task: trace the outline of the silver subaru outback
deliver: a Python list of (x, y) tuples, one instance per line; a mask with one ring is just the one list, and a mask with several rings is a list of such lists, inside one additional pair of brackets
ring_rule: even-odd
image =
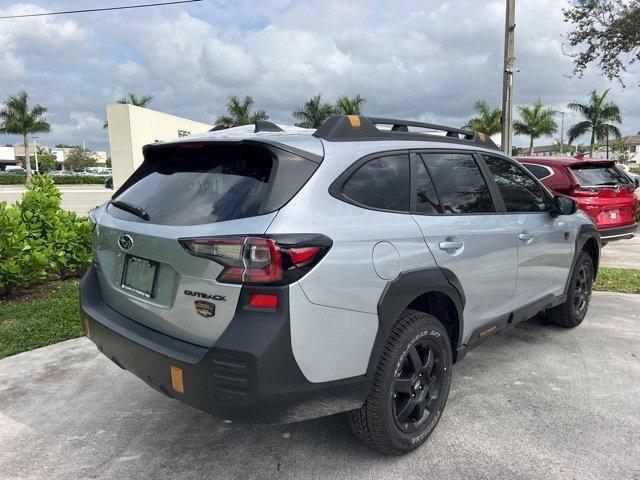
[(411, 121), (343, 115), (330, 118), (317, 131), (279, 127), (269, 122), (223, 130), (144, 147), (144, 162), (106, 204), (92, 212), (94, 261), (81, 283), (81, 304), (86, 334), (108, 358), (162, 393), (223, 418), (280, 423), (346, 412), (356, 436), (384, 453), (401, 454), (421, 446), (441, 417), (449, 391), (453, 364), (479, 342), (543, 311), (557, 326), (576, 327), (586, 316), (599, 258), (600, 242), (596, 227), (569, 197), (554, 197), (526, 170), (504, 154), (483, 134)]

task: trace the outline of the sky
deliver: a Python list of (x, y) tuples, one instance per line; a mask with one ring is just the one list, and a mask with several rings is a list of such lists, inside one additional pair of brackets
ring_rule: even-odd
[[(130, 91), (153, 95), (151, 108), (211, 124), (224, 112), (226, 99), (233, 94), (253, 96), (258, 108), (266, 110), (274, 122), (292, 124), (291, 112), (317, 92), (332, 103), (341, 94), (365, 96), (365, 114), (385, 116), (461, 126), (473, 115), (473, 103), (482, 98), (497, 106), (501, 102), (505, 1), (477, 0), (429, 1), (328, 0), (316, 1), (276, 0), (205, 0), (198, 3), (122, 11), (0, 20), (0, 100), (25, 89), (32, 100), (47, 107), (51, 133), (39, 135), (38, 144), (82, 144), (94, 150), (108, 150), (108, 132), (103, 128), (107, 106)], [(561, 112), (570, 101), (586, 101), (590, 90), (611, 88), (610, 99), (620, 106), (623, 118), (622, 134), (634, 134), (640, 130), (640, 67), (625, 74), (626, 88), (601, 76), (597, 68), (590, 68), (582, 78), (571, 78), (572, 65), (564, 44), (568, 27), (561, 12), (566, 0), (517, 1), (515, 105), (530, 104), (537, 98)], [(28, 2), (0, 0), (0, 15), (20, 14), (140, 3), (144, 0), (36, 0)], [(18, 136), (0, 135), (0, 144), (21, 142)], [(565, 118), (565, 128), (579, 120), (569, 111)], [(528, 145), (527, 138), (515, 137), (515, 145)], [(550, 144), (554, 138), (538, 139), (537, 144)]]

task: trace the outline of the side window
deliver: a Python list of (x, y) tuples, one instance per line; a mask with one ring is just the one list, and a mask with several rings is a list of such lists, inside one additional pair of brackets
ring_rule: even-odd
[(443, 213), (442, 209), (428, 171), (425, 166), (422, 159), (419, 156), (415, 162), (416, 166), (415, 176), (416, 182), (416, 213), (431, 214)]
[(550, 176), (551, 174), (547, 168), (540, 165), (530, 164), (523, 164), (524, 167), (530, 172), (538, 179), (540, 180)]
[(409, 158), (407, 154), (400, 154), (377, 158), (369, 161), (358, 169), (347, 181), (343, 187), (342, 193), (346, 197), (363, 206), (378, 209), (408, 212), (410, 201), (410, 177)]
[(493, 203), (489, 189), (473, 156), (469, 154), (446, 153), (421, 154), (430, 174), (441, 201), (444, 214), (453, 213), (461, 214), (468, 213), (488, 213), (495, 212), (495, 207)]
[(507, 212), (538, 212), (547, 211), (548, 207), (547, 202), (547, 196), (539, 185), (522, 168), (507, 160), (485, 155), (484, 160), (492, 174), (504, 201)]

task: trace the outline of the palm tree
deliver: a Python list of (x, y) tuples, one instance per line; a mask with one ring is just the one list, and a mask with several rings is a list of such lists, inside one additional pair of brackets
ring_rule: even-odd
[(301, 121), (295, 125), (297, 126), (307, 128), (319, 128), (325, 120), (326, 120), (333, 114), (337, 113), (335, 108), (331, 104), (322, 101), (321, 94), (317, 94), (309, 99), (302, 107), (300, 107), (292, 113), (293, 117)]
[[(133, 92), (129, 92), (115, 103), (122, 104), (128, 104), (144, 108), (148, 107), (154, 96), (146, 94), (139, 97)], [(103, 127), (104, 129), (108, 128), (108, 122), (105, 121)]]
[(475, 103), (474, 107), (478, 115), (470, 119), (464, 128), (469, 128), (475, 131), (491, 136), (501, 132), (502, 128), (501, 123), (501, 117), (502, 113), (500, 108), (491, 107), (485, 100), (479, 100)]
[(593, 156), (594, 148), (596, 141), (608, 141), (609, 134), (613, 134), (616, 139), (621, 137), (620, 131), (614, 124), (622, 124), (619, 107), (611, 102), (606, 102), (606, 98), (609, 92), (609, 88), (600, 95), (596, 90), (591, 91), (589, 103), (585, 104), (574, 102), (568, 103), (568, 108), (580, 114), (585, 120), (579, 122), (570, 127), (568, 131), (568, 138), (570, 143), (577, 138), (589, 132), (591, 133), (589, 152), (589, 157)]
[(366, 101), (360, 94), (356, 94), (356, 96), (351, 98), (347, 96), (343, 96), (339, 97), (336, 103), (336, 109), (337, 111), (346, 115), (360, 115)]
[(544, 105), (539, 97), (532, 106), (525, 105), (518, 108), (521, 116), (521, 120), (517, 120), (513, 123), (514, 131), (517, 135), (528, 135), (530, 138), (529, 155), (533, 155), (533, 146), (534, 140), (543, 136), (549, 136), (554, 134), (557, 130), (557, 125), (554, 118), (556, 112), (552, 109)]
[(8, 96), (3, 109), (0, 112), (0, 133), (18, 134), (23, 136), (23, 142), (25, 153), (25, 167), (27, 172), (26, 183), (30, 185), (31, 179), (31, 170), (30, 157), (28, 152), (29, 142), (28, 135), (36, 133), (45, 133), (50, 131), (50, 126), (44, 117), (47, 109), (39, 104), (29, 106), (29, 97), (25, 90), (16, 94)]
[(255, 124), (256, 122), (269, 119), (269, 117), (264, 109), (251, 112), (251, 109), (254, 104), (254, 100), (249, 96), (245, 96), (243, 100), (240, 100), (238, 96), (233, 95), (228, 98), (227, 105), (227, 109), (228, 115), (219, 116), (216, 121), (218, 125), (222, 124), (228, 127), (232, 127), (251, 124)]

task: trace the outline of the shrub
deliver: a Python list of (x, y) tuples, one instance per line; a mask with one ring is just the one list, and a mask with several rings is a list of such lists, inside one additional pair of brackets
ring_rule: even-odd
[(63, 278), (81, 272), (90, 264), (91, 254), (90, 225), (86, 219), (79, 219), (75, 213), (63, 210), (60, 206), (60, 193), (55, 186), (51, 177), (41, 176), (34, 176), (32, 184), (23, 195), (22, 201), (11, 207), (5, 202), (0, 202), (0, 291), (7, 296), (13, 289), (30, 287), (50, 278)]
[[(70, 184), (98, 184), (103, 185), (105, 182), (107, 177), (90, 175), (62, 175), (58, 176), (48, 176), (48, 178), (52, 179), (54, 183), (59, 185)], [(0, 185), (23, 185), (26, 181), (26, 175), (5, 174), (0, 176)], [(34, 178), (45, 175), (34, 175)]]

